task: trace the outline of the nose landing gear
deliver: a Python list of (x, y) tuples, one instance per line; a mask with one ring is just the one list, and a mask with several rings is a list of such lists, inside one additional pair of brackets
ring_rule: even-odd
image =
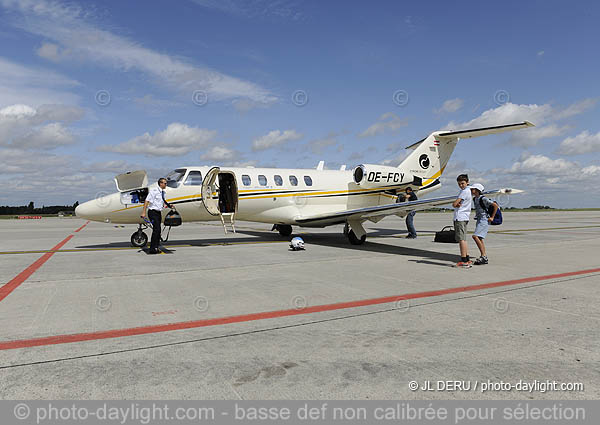
[(140, 248), (146, 246), (148, 241), (148, 236), (143, 231), (144, 228), (145, 230), (148, 226), (147, 225), (139, 224), (139, 227), (137, 231), (133, 233), (130, 240), (133, 247), (137, 247)]

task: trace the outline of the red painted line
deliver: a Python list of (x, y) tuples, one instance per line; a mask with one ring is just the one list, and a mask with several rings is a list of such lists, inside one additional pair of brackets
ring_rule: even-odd
[(55, 253), (54, 251), (58, 250), (68, 242), (75, 235), (70, 235), (50, 250), (54, 252), (48, 252), (43, 255), (37, 260), (20, 273), (7, 283), (0, 288), (0, 302), (8, 296), (45, 263)]
[(78, 232), (80, 231), (91, 222), (89, 220), (79, 228), (73, 232)]
[(402, 300), (432, 297), (456, 293), (473, 291), (567, 277), (600, 272), (599, 268), (557, 274), (531, 277), (513, 280), (482, 284), (400, 295), (307, 307), (302, 309), (292, 309), (263, 312), (193, 321), (139, 327), (86, 333), (60, 335), (33, 339), (6, 341), (0, 342), (0, 350), (4, 350), (89, 341), (164, 332), (221, 325), (307, 314), (396, 302)]

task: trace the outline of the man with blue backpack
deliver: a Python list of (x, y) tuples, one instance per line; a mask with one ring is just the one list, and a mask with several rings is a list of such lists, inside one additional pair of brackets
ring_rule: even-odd
[(475, 231), (472, 237), (480, 251), (481, 255), (474, 263), (476, 265), (483, 265), (488, 264), (488, 260), (485, 247), (484, 240), (487, 235), (489, 226), (490, 224), (494, 225), (501, 224), (502, 220), (500, 211), (497, 203), (490, 200), (481, 194), (484, 192), (484, 185), (477, 183), (470, 186), (471, 192), (476, 213), (476, 226)]

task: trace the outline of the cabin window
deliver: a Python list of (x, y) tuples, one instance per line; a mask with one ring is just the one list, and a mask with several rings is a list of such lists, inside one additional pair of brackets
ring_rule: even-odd
[(279, 175), (274, 175), (274, 181), (277, 186), (282, 186), (283, 184), (283, 180), (281, 176)]
[(201, 186), (202, 184), (202, 175), (200, 171), (190, 171), (184, 183), (184, 185), (195, 186)]
[(259, 184), (262, 186), (266, 186), (267, 184), (267, 180), (266, 176), (262, 175), (259, 175), (258, 178)]
[(290, 175), (289, 178), (290, 183), (292, 186), (296, 186), (298, 185), (298, 181), (296, 177), (297, 176)]
[(310, 176), (304, 176), (304, 181), (307, 187), (308, 186), (312, 186), (312, 180)]
[(251, 184), (251, 179), (249, 175), (242, 175), (242, 182), (244, 186), (250, 186)]

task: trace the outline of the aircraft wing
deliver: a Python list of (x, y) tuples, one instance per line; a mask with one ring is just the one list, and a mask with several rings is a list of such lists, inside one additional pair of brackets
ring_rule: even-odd
[[(447, 196), (413, 201), (374, 206), (311, 216), (297, 218), (296, 221), (299, 225), (307, 227), (324, 227), (329, 225), (343, 223), (347, 221), (363, 221), (367, 220), (378, 221), (389, 215), (405, 215), (410, 211), (415, 211), (427, 209), (433, 207), (450, 204), (456, 200), (456, 196)], [(486, 191), (482, 194), (489, 197), (500, 195), (507, 195), (521, 193), (524, 191), (516, 189), (505, 188), (502, 189)]]

